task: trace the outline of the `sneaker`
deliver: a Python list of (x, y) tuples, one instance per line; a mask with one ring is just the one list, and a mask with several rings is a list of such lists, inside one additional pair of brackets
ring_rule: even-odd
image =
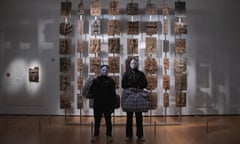
[(140, 141), (144, 142), (145, 140), (145, 138), (143, 137), (138, 137), (138, 141)]
[(107, 136), (107, 140), (108, 142), (112, 142), (113, 140), (112, 136)]
[(99, 136), (93, 136), (91, 140), (91, 142), (94, 142), (98, 140), (99, 138)]
[(132, 141), (132, 137), (126, 137), (126, 139), (124, 140), (128, 141)]

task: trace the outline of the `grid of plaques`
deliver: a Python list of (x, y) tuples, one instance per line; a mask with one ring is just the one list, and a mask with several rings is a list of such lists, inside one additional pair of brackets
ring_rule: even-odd
[(147, 80), (148, 84), (147, 89), (150, 90), (151, 94), (150, 95), (150, 109), (156, 109), (158, 106), (158, 95), (156, 91), (158, 86), (158, 63), (156, 53), (157, 55), (158, 48), (157, 43), (158, 23), (157, 21), (152, 21), (152, 16), (157, 15), (157, 8), (156, 4), (150, 2), (152, 1), (148, 0), (146, 4), (145, 11), (145, 16), (146, 14), (148, 21), (147, 19), (144, 23), (144, 30), (146, 34), (145, 41), (145, 54), (146, 56), (144, 62), (144, 67), (145, 73)]
[(125, 61), (126, 71), (128, 71), (129, 67), (129, 60), (133, 57), (135, 57), (138, 61), (139, 59), (138, 54), (139, 44), (138, 37), (137, 37), (139, 34), (139, 21), (133, 19), (137, 16), (139, 12), (138, 3), (132, 1), (128, 3), (127, 2), (126, 9), (126, 14), (128, 15), (127, 26), (127, 59)]
[[(87, 78), (98, 75), (101, 72), (99, 68), (101, 64), (109, 64), (109, 74), (115, 81), (117, 90), (119, 93), (121, 75), (123, 72), (120, 68), (126, 67), (125, 72), (129, 67), (129, 60), (133, 57), (139, 61), (140, 67), (144, 70), (148, 83), (147, 89), (151, 91), (150, 102), (150, 106), (151, 110), (157, 109), (160, 104), (166, 109), (170, 107), (170, 100), (175, 100), (170, 98), (170, 94), (174, 89), (176, 107), (186, 107), (187, 97), (186, 93), (187, 89), (187, 76), (186, 72), (187, 68), (186, 49), (186, 42), (187, 26), (185, 22), (185, 2), (179, 1), (174, 2), (174, 14), (170, 12), (170, 8), (165, 0), (163, 2), (158, 9), (156, 4), (152, 3), (151, 0), (146, 0), (145, 8), (139, 10), (139, 2), (132, 0), (126, 4), (125, 10), (125, 14), (120, 14), (120, 0), (110, 0), (107, 11), (102, 10), (102, 1), (98, 0), (91, 0), (89, 10), (84, 10), (83, 0), (80, 0), (76, 10), (72, 10), (72, 3), (67, 0), (61, 3), (61, 15), (62, 21), (60, 25), (59, 51), (60, 57), (60, 108), (69, 108), (73, 107), (72, 102), (76, 102), (78, 110), (85, 108), (85, 99), (81, 96), (83, 85)], [(93, 107), (93, 101), (89, 99), (89, 108)], [(71, 20), (76, 20), (74, 29)], [(75, 41), (75, 50), (72, 49), (72, 43)], [(71, 19), (74, 15), (78, 15), (78, 19)], [(173, 17), (174, 19), (174, 26), (171, 26)], [(73, 97), (75, 91), (77, 98)], [(76, 41), (72, 37), (76, 35)], [(74, 56), (74, 62), (71, 60)], [(73, 62), (76, 66), (74, 69)], [(174, 45), (170, 42), (174, 41)], [(122, 26), (123, 23), (127, 25)], [(174, 51), (171, 48), (174, 47)]]
[[(100, 0), (92, 0), (90, 4), (90, 14), (91, 20), (89, 21), (90, 29), (89, 33), (90, 37), (88, 41), (88, 49), (89, 67), (89, 77), (93, 77), (99, 74), (100, 72), (100, 67), (102, 63), (101, 53), (102, 49), (101, 29), (101, 24), (102, 6)], [(93, 108), (93, 103), (94, 103), (93, 99), (89, 99), (89, 108)]]
[(61, 2), (61, 15), (62, 21), (60, 24), (59, 31), (60, 35), (59, 42), (60, 66), (60, 108), (65, 109), (67, 109), (71, 107), (71, 103), (73, 99), (73, 87), (71, 84), (72, 79), (71, 75), (72, 65), (71, 61), (72, 45), (72, 41), (71, 34), (72, 36), (73, 27), (70, 19), (71, 17), (71, 12), (72, 4), (73, 3), (65, 1), (67, 2)]
[(81, 0), (79, 4), (78, 3), (77, 12), (78, 17), (77, 24), (77, 33), (78, 37), (76, 46), (77, 52), (77, 63), (76, 61), (77, 67), (76, 65), (78, 73), (76, 84), (77, 86), (77, 91), (78, 89), (79, 93), (77, 93), (77, 107), (78, 109), (82, 109), (83, 107), (84, 99), (83, 101), (83, 96), (81, 95), (84, 81), (83, 71), (84, 65), (83, 57), (84, 47), (84, 14), (85, 14), (84, 5), (82, 1), (83, 0)]
[(175, 3), (175, 19), (176, 17), (175, 26), (175, 30), (174, 28), (175, 34), (175, 52), (176, 56), (174, 62), (175, 82), (175, 96), (176, 106), (179, 107), (184, 107), (186, 106), (187, 98), (187, 72), (186, 74), (187, 67), (186, 50), (186, 41), (185, 34), (187, 34), (187, 26), (185, 22), (184, 23), (184, 19), (186, 16), (185, 10), (186, 10), (184, 1), (178, 1), (176, 2)]
[(119, 1), (117, 0), (111, 0), (109, 4), (109, 8), (108, 12), (109, 14), (109, 18), (107, 24), (108, 45), (108, 58), (109, 72), (111, 75), (111, 76), (115, 82), (116, 89), (119, 89), (119, 82), (120, 76), (119, 78), (120, 68), (120, 29), (119, 10)]
[(162, 42), (163, 47), (162, 51), (163, 49), (163, 75), (162, 79), (163, 95), (163, 105), (165, 108), (169, 107), (169, 102), (170, 84), (170, 62), (169, 49), (170, 45), (169, 44), (169, 39), (168, 41), (167, 37), (169, 33), (169, 9), (170, 11), (168, 4), (166, 3), (164, 3), (162, 7), (163, 21), (163, 28), (162, 33), (163, 31), (164, 38)]

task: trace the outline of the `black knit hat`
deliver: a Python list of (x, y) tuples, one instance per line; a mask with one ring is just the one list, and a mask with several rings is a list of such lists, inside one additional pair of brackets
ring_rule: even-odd
[(101, 64), (100, 69), (104, 67), (107, 67), (109, 70), (109, 66), (105, 64), (103, 65), (102, 66)]

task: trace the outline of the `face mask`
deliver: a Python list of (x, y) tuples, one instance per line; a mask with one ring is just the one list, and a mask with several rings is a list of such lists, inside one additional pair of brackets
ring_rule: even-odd
[(101, 68), (101, 75), (106, 75), (104, 76), (108, 75), (108, 68), (105, 66)]
[(132, 69), (136, 69), (138, 64), (137, 65), (137, 61), (135, 60), (131, 60), (130, 65), (131, 70)]

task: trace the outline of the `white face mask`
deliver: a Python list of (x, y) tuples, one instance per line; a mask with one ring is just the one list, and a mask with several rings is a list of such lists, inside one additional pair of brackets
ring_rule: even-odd
[(136, 69), (138, 65), (137, 61), (133, 59), (132, 61), (131, 59), (130, 65), (131, 70), (132, 69)]
[(108, 70), (107, 66), (103, 66), (101, 69), (101, 75), (106, 75), (104, 76), (108, 75)]

